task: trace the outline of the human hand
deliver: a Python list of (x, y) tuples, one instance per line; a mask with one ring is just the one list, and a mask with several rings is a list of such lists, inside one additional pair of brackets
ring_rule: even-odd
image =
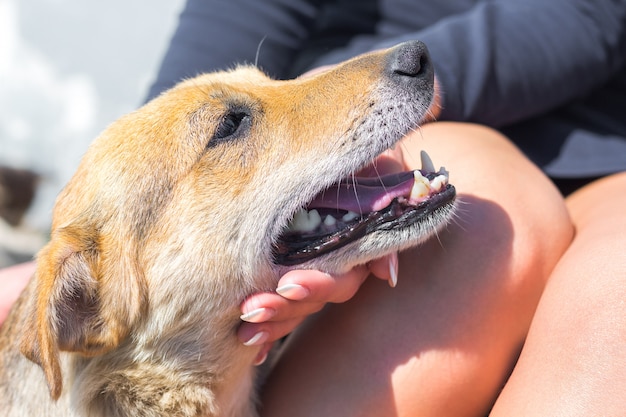
[(273, 343), (291, 332), (308, 316), (319, 311), (328, 303), (342, 303), (352, 298), (369, 275), (388, 281), (391, 286), (395, 286), (397, 279), (398, 258), (396, 253), (387, 256), (356, 267), (344, 274), (334, 276), (326, 273), (314, 270), (293, 270), (282, 276), (278, 283), (276, 293), (260, 293), (252, 295), (242, 303), (241, 308), (243, 322), (238, 331), (238, 336), (241, 342), (249, 346), (262, 346), (255, 362), (260, 365), (265, 359)]
[[(397, 282), (398, 254), (394, 253), (356, 267), (344, 274), (334, 276), (323, 272), (312, 270), (293, 270), (282, 276), (278, 283), (276, 293), (255, 293), (242, 303), (241, 308), (243, 322), (238, 330), (238, 336), (241, 342), (250, 346), (262, 346), (256, 360), (258, 365), (263, 362), (273, 343), (291, 332), (308, 316), (319, 311), (328, 303), (340, 303), (351, 299), (369, 275), (388, 281), (392, 287)], [(383, 153), (369, 166), (355, 175), (373, 177), (401, 171), (407, 169), (403, 157), (403, 146), (400, 145)]]
[(28, 263), (20, 264), (0, 270), (0, 326), (6, 318), (12, 306), (19, 296), (28, 282), (35, 270), (35, 262), (30, 262)]

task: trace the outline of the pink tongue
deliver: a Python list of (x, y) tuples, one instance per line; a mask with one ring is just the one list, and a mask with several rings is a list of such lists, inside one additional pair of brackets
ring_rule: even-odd
[(323, 208), (339, 209), (361, 213), (367, 213), (380, 210), (388, 206), (395, 197), (402, 196), (409, 197), (414, 181), (414, 177), (413, 172), (404, 172), (400, 173), (387, 175), (379, 178), (360, 178), (348, 179), (341, 183), (331, 187), (320, 194), (308, 205), (308, 209)]

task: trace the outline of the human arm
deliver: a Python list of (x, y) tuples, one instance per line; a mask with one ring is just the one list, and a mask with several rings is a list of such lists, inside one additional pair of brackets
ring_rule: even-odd
[(200, 73), (231, 68), (236, 64), (256, 64), (273, 77), (281, 78), (294, 55), (306, 40), (320, 5), (324, 1), (304, 0), (241, 0), (235, 1), (213, 0), (188, 0), (180, 16), (180, 20), (163, 60), (156, 80), (147, 97), (152, 98), (182, 79), (192, 77)]
[(441, 120), (469, 121), (499, 127), (543, 113), (588, 93), (605, 82), (623, 65), (626, 58), (626, 2), (605, 0), (529, 0), (521, 2), (517, 0), (499, 0), (479, 3), (467, 11), (441, 19), (419, 31), (380, 41), (376, 38), (357, 39), (342, 49), (334, 51), (318, 59), (313, 65), (332, 64), (366, 51), (387, 47), (408, 39), (420, 39), (428, 46), (443, 93)]

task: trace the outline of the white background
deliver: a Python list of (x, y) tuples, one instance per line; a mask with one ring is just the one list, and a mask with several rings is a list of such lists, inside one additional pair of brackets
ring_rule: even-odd
[(35, 202), (26, 219), (26, 224), (45, 232), (49, 226), (51, 210), (56, 196), (75, 170), (88, 145), (110, 122), (140, 105), (154, 77), (183, 5), (183, 0), (0, 0), (0, 164), (20, 168), (28, 168), (41, 174), (43, 179)]

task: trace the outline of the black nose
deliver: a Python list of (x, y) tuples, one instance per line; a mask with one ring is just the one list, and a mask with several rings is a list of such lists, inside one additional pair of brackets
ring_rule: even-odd
[(392, 49), (389, 53), (386, 70), (389, 77), (393, 80), (403, 84), (419, 86), (423, 84), (426, 86), (433, 83), (434, 79), (434, 74), (427, 47), (423, 42), (417, 41), (409, 41), (398, 45)]

